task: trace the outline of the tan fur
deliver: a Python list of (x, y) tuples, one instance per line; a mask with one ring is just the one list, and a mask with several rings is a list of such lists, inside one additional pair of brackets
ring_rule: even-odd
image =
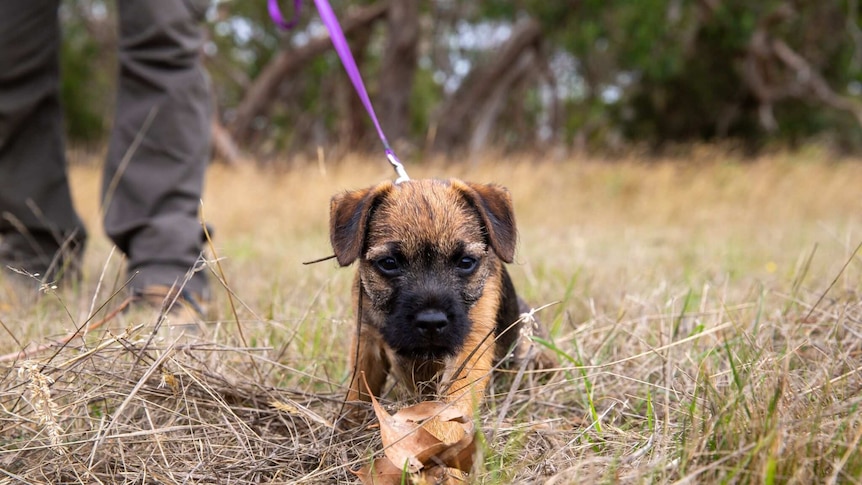
[[(512, 262), (516, 235), (510, 197), (507, 191), (499, 186), (471, 184), (460, 181), (419, 180), (396, 185), (387, 181), (375, 187), (334, 196), (331, 206), (331, 239), (339, 264), (346, 266), (359, 259), (359, 267), (354, 284), (353, 299), (358, 321), (358, 335), (354, 335), (350, 362), (354, 371), (347, 395), (347, 401), (366, 401), (370, 399), (360, 376), (363, 372), (371, 393), (380, 396), (388, 374), (420, 393), (450, 402), (469, 417), (483, 400), (495, 356), (495, 329), (502, 298), (503, 261)], [(400, 357), (386, 342), (381, 333), (387, 314), (375, 306), (397, 291), (391, 279), (373, 268), (373, 262), (380, 254), (385, 255), (393, 243), (398, 243), (406, 261), (419, 261), (430, 244), (443, 255), (464, 249), (481, 260), (481, 266), (465, 280), (464, 291), (481, 295), (468, 310), (469, 330), (461, 347), (455, 355), (437, 360), (419, 360)], [(463, 426), (431, 420), (425, 427), (443, 441), (452, 442), (461, 438)]]

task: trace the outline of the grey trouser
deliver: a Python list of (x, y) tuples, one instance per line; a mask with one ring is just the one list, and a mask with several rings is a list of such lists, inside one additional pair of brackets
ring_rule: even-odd
[[(102, 195), (105, 229), (110, 239), (126, 254), (133, 291), (151, 285), (173, 285), (199, 260), (203, 245), (203, 234), (198, 215), (205, 169), (209, 159), (211, 103), (209, 80), (201, 64), (200, 49), (204, 38), (200, 25), (209, 0), (121, 0), (117, 2), (119, 13), (119, 74), (116, 110), (104, 173)], [(59, 90), (58, 56), (60, 41), (58, 18), (59, 0), (1, 0), (0, 5), (0, 235), (24, 228), (35, 233), (85, 236), (84, 226), (73, 208), (68, 187)], [(201, 271), (185, 287), (202, 294), (207, 284)]]

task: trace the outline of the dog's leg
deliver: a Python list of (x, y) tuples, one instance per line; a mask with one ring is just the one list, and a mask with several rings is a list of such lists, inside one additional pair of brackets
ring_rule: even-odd
[[(354, 335), (351, 350), (351, 366), (353, 373), (347, 396), (347, 401), (371, 401), (369, 391), (375, 396), (379, 396), (385, 383), (389, 368), (389, 362), (383, 350), (381, 339), (376, 330), (367, 325), (363, 325), (358, 336)], [(365, 381), (369, 387), (366, 389)]]
[(369, 414), (369, 409), (364, 406), (357, 405), (357, 401), (366, 402), (371, 402), (371, 395), (380, 396), (389, 371), (389, 362), (382, 349), (379, 336), (375, 335), (377, 331), (363, 325), (362, 331), (358, 336), (354, 335), (351, 350), (351, 363), (352, 375), (346, 398), (347, 408), (339, 419), (339, 429), (349, 429), (361, 425), (367, 421)]

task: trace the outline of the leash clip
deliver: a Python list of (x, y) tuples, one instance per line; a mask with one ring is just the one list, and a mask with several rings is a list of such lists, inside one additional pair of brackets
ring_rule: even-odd
[(403, 165), (391, 149), (387, 148), (385, 151), (386, 156), (389, 162), (393, 167), (397, 175), (397, 177), (394, 183), (397, 184), (411, 180), (407, 173)]
[[(410, 180), (403, 165), (395, 155), (388, 142), (377, 118), (363, 82), (359, 71), (337, 18), (327, 0), (314, 0), (322, 21), (329, 32), (332, 43), (357, 93), (374, 125), (385, 150), (386, 157), (395, 170), (397, 175), (396, 184)], [(278, 26), (284, 29), (289, 29), (297, 24), (301, 4), (301, 0), (294, 0), (294, 18), (289, 22), (285, 22), (278, 5), (278, 0), (268, 0), (268, 9), (271, 17)]]

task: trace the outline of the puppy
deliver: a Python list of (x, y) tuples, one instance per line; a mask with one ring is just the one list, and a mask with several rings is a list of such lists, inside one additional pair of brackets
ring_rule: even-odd
[[(330, 208), (330, 237), (337, 261), (342, 267), (360, 261), (352, 295), (358, 323), (351, 352), (353, 375), (347, 395), (347, 401), (370, 401), (360, 373), (364, 373), (370, 392), (379, 397), (388, 375), (424, 396), (447, 401), (468, 417), (482, 401), (494, 362), (510, 353), (526, 357), (530, 339), (520, 339), (522, 323), (519, 319), (523, 308), (504, 264), (513, 262), (517, 236), (511, 198), (507, 190), (501, 186), (476, 184), (455, 180), (412, 180), (396, 184), (387, 181), (373, 187), (334, 196)], [(451, 442), (461, 438), (462, 426), (433, 420), (424, 426), (442, 441)]]

